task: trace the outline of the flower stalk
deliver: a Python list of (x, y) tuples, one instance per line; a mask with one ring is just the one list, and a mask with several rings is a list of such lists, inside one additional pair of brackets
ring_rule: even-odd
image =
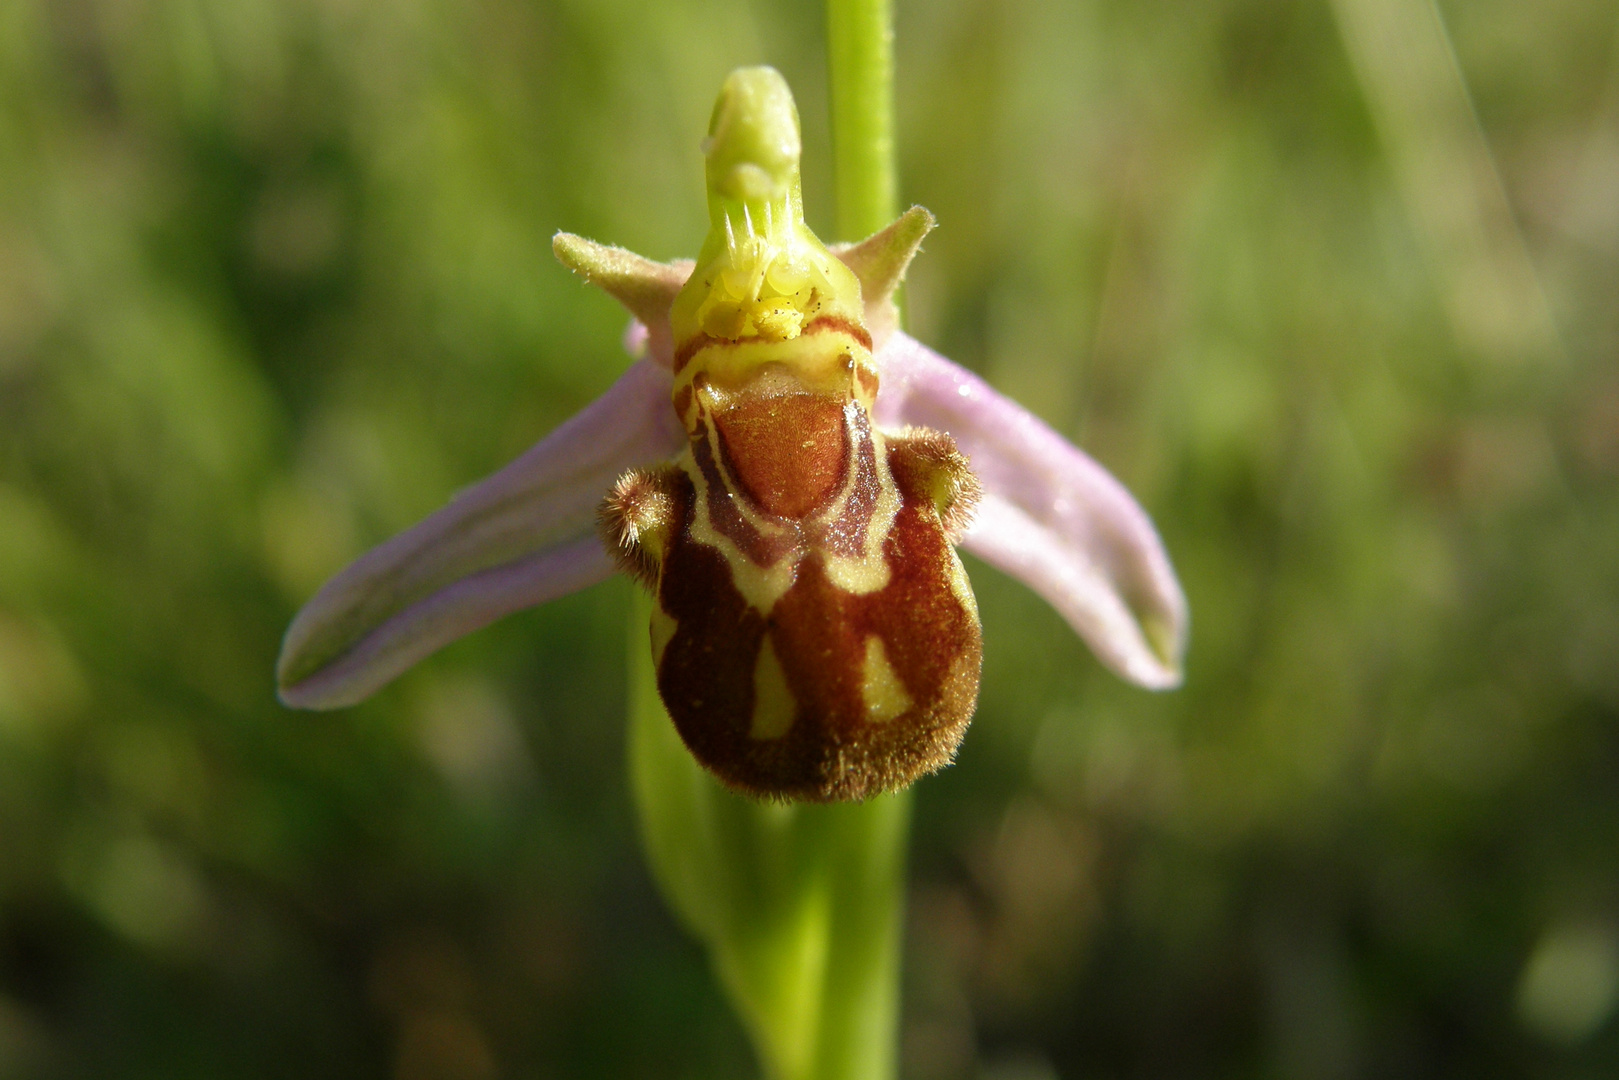
[(893, 35), (890, 0), (827, 0), (827, 35), (837, 231), (841, 240), (852, 240), (873, 234), (893, 220), (898, 210), (893, 93)]

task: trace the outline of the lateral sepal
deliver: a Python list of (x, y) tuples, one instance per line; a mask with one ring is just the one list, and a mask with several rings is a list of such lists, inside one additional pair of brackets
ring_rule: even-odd
[(833, 245), (831, 250), (858, 278), (864, 303), (865, 324), (877, 347), (897, 328), (898, 315), (893, 296), (925, 237), (938, 223), (932, 213), (920, 206), (913, 206), (884, 229), (859, 242)]
[(570, 233), (560, 232), (553, 237), (553, 252), (563, 265), (620, 302), (648, 331), (649, 352), (662, 366), (668, 367), (672, 364), (673, 342), (670, 327), (670, 311), (675, 298), (691, 274), (693, 263), (689, 260), (659, 263), (623, 248), (604, 245)]

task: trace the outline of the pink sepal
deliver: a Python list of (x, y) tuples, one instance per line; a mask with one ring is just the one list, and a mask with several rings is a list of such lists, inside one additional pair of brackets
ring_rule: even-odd
[(650, 359), (637, 362), (604, 394), (502, 470), (456, 495), (448, 505), (407, 531), (362, 556), (325, 585), (299, 613), (284, 638), (278, 669), (279, 694), (285, 704), (305, 708), (332, 708), (358, 703), (436, 649), (505, 615), (568, 594), (609, 576), (615, 568), (595, 534), (595, 509), (618, 476), (627, 469), (668, 460), (684, 445), (685, 435), (670, 404), (671, 374)]
[(1123, 677), (1154, 690), (1178, 686), (1188, 627), (1187, 603), (1161, 542), (1147, 514), (1114, 477), (1037, 418), (973, 374), (897, 331), (879, 353), (882, 382), (874, 412), (882, 427), (924, 426), (950, 432), (984, 486), (985, 497), (962, 546), (1028, 585), (1055, 607), (1105, 664)]

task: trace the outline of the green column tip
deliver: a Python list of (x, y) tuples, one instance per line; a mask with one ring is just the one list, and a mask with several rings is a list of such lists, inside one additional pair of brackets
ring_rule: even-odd
[(745, 204), (778, 204), (797, 192), (801, 149), (800, 125), (793, 97), (783, 76), (772, 67), (764, 66), (735, 69), (725, 81), (713, 111), (708, 138), (704, 144), (710, 197)]

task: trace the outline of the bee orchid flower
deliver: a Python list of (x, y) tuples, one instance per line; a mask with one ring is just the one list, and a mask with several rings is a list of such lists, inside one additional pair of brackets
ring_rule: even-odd
[(976, 702), (980, 650), (977, 609), (952, 543), (1029, 585), (1054, 607), (1112, 671), (1149, 689), (1177, 686), (1188, 621), (1184, 596), (1149, 517), (1115, 478), (1028, 411), (898, 329), (892, 295), (934, 218), (918, 207), (861, 244), (824, 248), (802, 222), (797, 114), (781, 76), (766, 67), (733, 73), (718, 103), (706, 148), (711, 232), (696, 262), (661, 263), (564, 233), (553, 240), (561, 262), (623, 303), (635, 320), (627, 342), (640, 357), (603, 395), (516, 460), (336, 575), (300, 611), (287, 632), (278, 668), (280, 699), (295, 708), (334, 708), (358, 703), (438, 648), (505, 615), (574, 592), (624, 569), (655, 593), (651, 640), (662, 698), (688, 746), (722, 781), (751, 794), (804, 799), (856, 799), (902, 786), (950, 761)]

